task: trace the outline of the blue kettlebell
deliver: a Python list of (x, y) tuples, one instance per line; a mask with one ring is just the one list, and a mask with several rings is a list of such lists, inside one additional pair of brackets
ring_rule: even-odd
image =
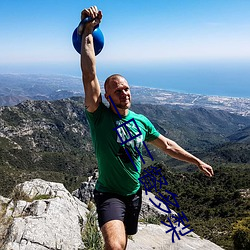
[[(102, 32), (99, 27), (99, 25), (97, 25), (94, 29), (92, 35), (93, 35), (93, 39), (94, 45), (95, 55), (97, 55), (102, 51), (104, 44), (104, 37)], [(82, 20), (79, 24), (79, 25), (74, 31), (72, 37), (72, 42), (75, 49), (79, 54), (81, 54), (81, 50), (82, 36), (78, 34), (78, 28), (81, 24), (85, 25), (88, 21), (89, 22), (93, 20), (91, 17), (86, 17), (86, 18)]]

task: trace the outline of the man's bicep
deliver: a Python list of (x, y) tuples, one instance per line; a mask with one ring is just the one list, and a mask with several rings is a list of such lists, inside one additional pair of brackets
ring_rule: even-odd
[(92, 80), (88, 80), (83, 78), (84, 89), (85, 93), (85, 105), (86, 109), (90, 112), (95, 112), (102, 100), (101, 96), (101, 92), (99, 82), (97, 78), (96, 77)]
[(160, 134), (156, 139), (149, 142), (151, 144), (159, 148), (160, 149), (164, 150), (166, 146), (166, 142), (167, 138), (166, 138), (162, 135)]

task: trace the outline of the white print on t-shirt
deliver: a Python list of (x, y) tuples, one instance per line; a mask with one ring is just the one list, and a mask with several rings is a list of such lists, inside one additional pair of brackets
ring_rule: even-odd
[[(131, 123), (126, 123), (126, 127), (129, 129), (130, 133), (130, 135), (124, 125), (116, 129), (119, 134), (119, 137), (117, 133), (117, 143), (123, 144), (124, 141), (126, 141), (126, 145), (134, 151), (136, 146), (139, 150), (142, 148), (143, 142), (143, 136), (137, 128), (133, 122), (129, 122)], [(123, 124), (125, 122), (120, 121), (116, 121), (116, 125), (119, 126)], [(132, 136), (132, 138), (130, 137)], [(130, 139), (131, 138), (131, 141)]]

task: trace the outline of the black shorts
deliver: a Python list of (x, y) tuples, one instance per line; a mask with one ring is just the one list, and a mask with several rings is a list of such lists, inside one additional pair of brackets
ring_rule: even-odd
[(141, 207), (142, 199), (142, 189), (140, 188), (135, 195), (123, 196), (116, 194), (111, 193), (101, 192), (94, 190), (94, 198), (96, 205), (97, 209), (99, 226), (100, 228), (107, 222), (113, 220), (120, 220), (124, 222), (126, 233), (128, 235), (132, 235), (136, 233), (138, 229), (138, 220)]

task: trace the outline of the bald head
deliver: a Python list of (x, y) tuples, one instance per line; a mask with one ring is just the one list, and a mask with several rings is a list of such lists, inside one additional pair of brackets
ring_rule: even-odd
[[(105, 91), (105, 97), (109, 103), (111, 108), (112, 109), (114, 105), (118, 108), (121, 115), (123, 115), (127, 114), (129, 107), (130, 109), (131, 103), (131, 95), (129, 86), (127, 81), (122, 75), (118, 74), (114, 74), (107, 78), (104, 85)], [(113, 111), (116, 113), (115, 109)]]
[(121, 80), (126, 82), (127, 84), (127, 81), (122, 75), (118, 74), (114, 74), (110, 76), (106, 79), (106, 80), (104, 84), (104, 88), (106, 93), (107, 93), (109, 88), (113, 86), (111, 85), (115, 85), (113, 84), (117, 85), (120, 80), (121, 82)]

